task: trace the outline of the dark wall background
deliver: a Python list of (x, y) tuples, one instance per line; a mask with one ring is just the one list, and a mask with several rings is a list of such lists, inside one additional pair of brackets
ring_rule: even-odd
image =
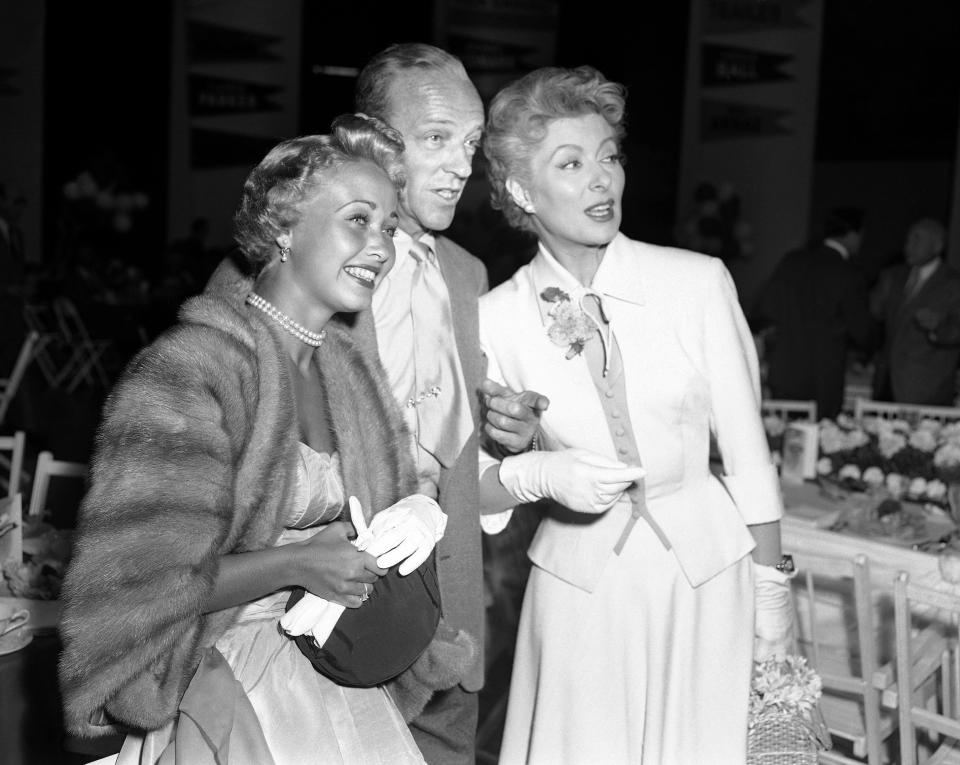
[[(960, 72), (955, 59), (955, 42), (960, 36), (957, 4), (931, 0), (916, 0), (908, 6), (867, 0), (825, 1), (816, 159), (819, 166), (813, 208), (817, 219), (836, 189), (877, 189), (874, 181), (858, 182), (856, 176), (883, 178), (885, 162), (932, 163), (930, 174), (904, 173), (901, 186), (921, 183), (929, 192), (917, 206), (947, 217), (957, 130)], [(58, 242), (56, 224), (64, 182), (86, 167), (120, 174), (122, 185), (148, 192), (151, 202), (130, 234), (116, 234), (106, 245), (149, 264), (165, 244), (171, 2), (135, 3), (99, 0), (88, 4), (48, 2), (45, 112), (45, 252), (49, 258)], [(624, 202), (624, 229), (630, 236), (669, 244), (676, 216), (676, 190), (689, 4), (683, 0), (638, 8), (639, 21), (626, 21), (617, 11), (582, 0), (560, 0), (557, 26), (556, 63), (565, 67), (588, 63), (629, 87), (628, 184)], [(301, 132), (324, 131), (333, 116), (351, 107), (353, 78), (316, 73), (315, 66), (360, 67), (370, 55), (394, 40), (432, 40), (433, 6), (431, 2), (339, 4), (305, 1), (303, 5)], [(451, 234), (490, 263), (508, 271), (529, 245), (504, 231), (486, 204), (481, 158)], [(897, 251), (900, 221), (885, 227), (882, 219), (867, 241), (878, 263)], [(904, 194), (896, 203), (905, 218), (913, 214), (909, 194), (894, 181), (878, 195)]]

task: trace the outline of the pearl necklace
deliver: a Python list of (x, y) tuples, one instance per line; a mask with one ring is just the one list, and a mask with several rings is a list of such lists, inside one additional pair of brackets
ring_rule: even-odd
[(325, 329), (318, 333), (307, 329), (286, 315), (269, 302), (255, 293), (251, 292), (246, 297), (246, 303), (258, 309), (275, 321), (286, 331), (302, 342), (315, 348), (320, 347), (325, 339)]

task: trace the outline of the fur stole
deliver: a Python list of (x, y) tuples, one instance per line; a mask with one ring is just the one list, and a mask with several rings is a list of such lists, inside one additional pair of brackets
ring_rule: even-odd
[[(213, 645), (235, 618), (237, 608), (204, 615), (222, 554), (267, 548), (282, 530), (295, 473), (297, 426), (289, 379), (275, 327), (231, 298), (207, 294), (190, 299), (181, 310), (180, 323), (138, 354), (125, 371), (106, 402), (91, 464), (91, 486), (81, 506), (73, 556), (64, 581), (60, 679), (67, 729), (81, 735), (99, 735), (116, 729), (97, 722), (109, 719), (140, 730), (157, 729), (174, 717), (180, 700), (205, 650)], [(344, 331), (332, 327), (316, 358), (343, 467), (346, 490), (359, 498), (370, 515), (416, 489), (407, 433), (380, 368), (367, 364)], [(425, 671), (420, 660), (407, 673), (421, 672), (413, 691), (394, 693), (402, 708), (411, 708), (403, 699), (455, 684), (459, 665), (469, 666), (470, 646), (440, 623), (443, 628), (424, 656), (438, 656), (445, 671)]]

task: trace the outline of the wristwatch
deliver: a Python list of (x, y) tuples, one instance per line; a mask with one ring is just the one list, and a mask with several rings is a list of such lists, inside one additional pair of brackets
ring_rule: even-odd
[(777, 570), (782, 573), (790, 575), (795, 573), (796, 571), (792, 555), (788, 554), (783, 554), (780, 561), (772, 566)]

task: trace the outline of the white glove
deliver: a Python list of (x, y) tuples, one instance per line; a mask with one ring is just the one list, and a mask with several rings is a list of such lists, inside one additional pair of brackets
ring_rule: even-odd
[(792, 651), (794, 644), (794, 612), (791, 587), (789, 582), (793, 575), (782, 572), (771, 566), (754, 563), (755, 587), (755, 637), (754, 660), (761, 661), (771, 655), (782, 658)]
[(534, 451), (508, 457), (502, 461), (499, 470), (499, 478), (505, 489), (520, 502), (533, 502), (545, 498), (553, 499), (571, 510), (588, 513), (603, 513), (614, 505), (626, 489), (645, 475), (645, 470), (587, 450), (571, 448), (557, 451)]
[[(280, 618), (280, 625), (286, 634), (296, 637), (307, 633), (311, 634), (319, 646), (323, 646), (345, 609), (343, 605), (329, 601), (306, 591), (303, 597), (288, 611)], [(372, 534), (366, 525), (361, 506), (356, 497), (351, 496), (348, 503), (352, 522), (357, 532), (357, 537), (352, 543), (360, 550), (373, 539)]]
[(376, 557), (378, 567), (387, 569), (400, 562), (398, 572), (402, 577), (417, 569), (429, 556), (435, 545), (443, 536), (448, 518), (432, 498), (421, 494), (415, 494), (404, 498), (390, 507), (376, 514), (370, 524), (371, 541), (357, 547)]

